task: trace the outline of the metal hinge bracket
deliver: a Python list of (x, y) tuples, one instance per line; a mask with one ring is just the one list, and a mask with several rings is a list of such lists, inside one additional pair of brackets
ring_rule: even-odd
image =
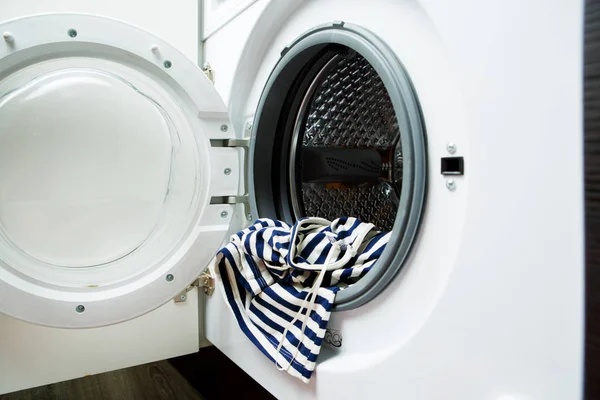
[[(244, 186), (245, 195), (214, 196), (210, 198), (210, 204), (226, 204), (230, 205), (237, 204), (243, 204), (245, 211), (246, 218), (248, 221), (252, 221), (251, 207), (250, 207), (248, 191), (248, 165), (249, 153), (250, 139), (247, 138), (243, 139), (228, 138), (226, 139), (211, 139), (210, 142), (212, 147), (235, 147), (244, 148), (246, 152), (244, 170)], [(251, 130), (251, 124), (247, 124), (246, 129), (248, 134)]]
[(198, 278), (197, 280), (192, 283), (192, 286), (196, 286), (199, 288), (203, 288), (205, 294), (209, 296), (213, 294), (215, 287), (215, 281), (210, 272), (209, 268), (206, 268)]
[(210, 142), (212, 147), (239, 147), (248, 148), (250, 144), (250, 139), (238, 139), (228, 138), (226, 139), (211, 139)]
[(249, 204), (249, 200), (248, 195), (244, 195), (240, 196), (212, 196), (210, 200), (210, 204), (230, 204), (228, 205), (237, 204), (242, 204), (247, 205)]
[(219, 204), (228, 204), (226, 205), (242, 204), (244, 207), (245, 216), (248, 221), (252, 221), (252, 216), (251, 209), (249, 201), (249, 197), (247, 193), (245, 195), (238, 196), (240, 195), (234, 196), (212, 196), (210, 200), (210, 205)]
[(215, 281), (210, 272), (209, 268), (206, 268), (195, 281), (191, 283), (188, 287), (177, 295), (174, 299), (175, 303), (179, 303), (187, 301), (187, 293), (195, 287), (202, 288), (205, 294), (209, 296), (213, 294), (215, 286)]

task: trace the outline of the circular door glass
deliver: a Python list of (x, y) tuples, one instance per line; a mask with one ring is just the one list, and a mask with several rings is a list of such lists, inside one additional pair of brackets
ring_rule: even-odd
[(147, 240), (158, 223), (167, 193), (171, 166), (173, 129), (160, 106), (127, 82), (114, 75), (97, 70), (71, 68), (46, 73), (10, 91), (0, 86), (3, 95), (0, 99), (0, 229), (4, 237), (15, 247), (38, 261), (61, 267), (90, 267), (110, 263), (134, 251)]
[(111, 61), (84, 57), (66, 57), (37, 63), (7, 76), (0, 84), (0, 255), (12, 270), (37, 280), (61, 287), (106, 286), (134, 279), (153, 267), (185, 236), (196, 210), (190, 207), (201, 193), (197, 185), (200, 171), (195, 139), (184, 115), (169, 94), (135, 70)]

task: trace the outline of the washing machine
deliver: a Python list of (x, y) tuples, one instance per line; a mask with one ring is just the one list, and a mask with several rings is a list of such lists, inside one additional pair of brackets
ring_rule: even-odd
[[(194, 352), (212, 343), (277, 398), (568, 399), (582, 396), (584, 275), (582, 89), (583, 3), (579, 1), (501, 1), (215, 0), (175, 2), (43, 2), (3, 1), (0, 15), (0, 313), (0, 394)], [(278, 370), (242, 333), (214, 274), (213, 256), (231, 235), (261, 217), (291, 222), (308, 215), (332, 219), (341, 215), (357, 216), (393, 233), (384, 253), (366, 277), (338, 294), (316, 370), (308, 385)]]

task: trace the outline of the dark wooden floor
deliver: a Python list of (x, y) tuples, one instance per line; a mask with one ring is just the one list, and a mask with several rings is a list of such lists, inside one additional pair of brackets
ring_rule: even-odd
[(92, 376), (21, 391), (5, 395), (0, 395), (0, 400), (205, 400), (168, 361), (161, 361), (140, 366)]
[(276, 400), (273, 396), (215, 347), (208, 347), (202, 349), (197, 353), (168, 360), (207, 400), (219, 399), (242, 398), (246, 400)]
[(275, 398), (215, 347), (206, 347), (197, 353), (135, 367), (21, 391), (0, 396), (0, 400), (204, 400), (223, 399), (242, 396), (245, 400), (274, 400)]

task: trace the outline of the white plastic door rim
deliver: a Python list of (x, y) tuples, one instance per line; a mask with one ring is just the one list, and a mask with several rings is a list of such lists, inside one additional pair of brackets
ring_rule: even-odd
[(209, 139), (222, 137), (221, 124), (228, 124), (225, 105), (199, 68), (165, 42), (137, 28), (106, 18), (69, 14), (49, 14), (10, 21), (0, 25), (4, 40), (0, 41), (0, 312), (34, 323), (60, 327), (96, 327), (132, 319), (161, 305), (186, 288), (208, 264), (226, 234), (231, 214), (209, 204), (211, 196), (235, 194), (237, 173), (227, 181), (213, 179), (213, 162), (217, 157)]

